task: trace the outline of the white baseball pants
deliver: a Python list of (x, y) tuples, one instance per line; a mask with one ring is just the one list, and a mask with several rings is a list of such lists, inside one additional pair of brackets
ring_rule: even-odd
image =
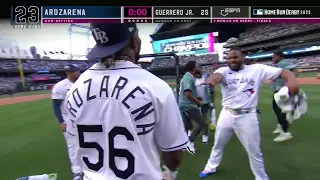
[(247, 152), (249, 157), (250, 166), (256, 180), (270, 180), (266, 173), (264, 164), (263, 155), (260, 146), (260, 133), (258, 117), (256, 112), (249, 113), (247, 114), (235, 115), (223, 108), (219, 116), (215, 133), (215, 138), (214, 145), (211, 152), (210, 157), (206, 165), (204, 170), (210, 172), (215, 172), (217, 168), (220, 164), (222, 159), (224, 147), (230, 140), (234, 132), (243, 146)]
[(75, 141), (71, 138), (75, 138), (74, 136), (66, 132), (65, 132), (63, 133), (66, 141), (68, 151), (68, 155), (71, 165), (71, 167), (72, 173), (76, 174), (77, 173), (81, 173), (82, 171), (81, 167), (78, 164), (78, 160), (76, 156), (76, 154), (77, 148), (76, 150), (77, 145), (73, 144), (74, 143), (78, 141)]

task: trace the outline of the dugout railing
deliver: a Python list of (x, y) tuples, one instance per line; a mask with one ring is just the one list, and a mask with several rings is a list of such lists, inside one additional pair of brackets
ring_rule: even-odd
[(179, 56), (178, 56), (174, 53), (158, 53), (156, 54), (146, 54), (140, 55), (140, 58), (144, 58), (157, 57), (173, 57), (175, 60), (176, 78), (176, 91), (177, 103), (179, 99), (178, 96), (179, 98), (180, 86), (180, 71), (179, 67), (180, 68), (179, 64), (180, 64), (179, 60)]

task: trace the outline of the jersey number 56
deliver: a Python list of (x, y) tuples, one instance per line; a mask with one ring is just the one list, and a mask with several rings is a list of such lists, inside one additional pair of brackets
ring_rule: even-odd
[[(124, 179), (128, 178), (134, 173), (135, 169), (134, 164), (135, 158), (128, 150), (124, 149), (118, 149), (114, 147), (114, 139), (117, 135), (121, 135), (126, 137), (128, 141), (134, 141), (133, 135), (124, 127), (114, 127), (108, 134), (109, 143), (108, 148), (109, 146), (109, 157), (107, 158), (109, 161), (109, 165), (110, 169), (114, 172), (117, 177)], [(84, 137), (84, 133), (102, 133), (103, 129), (102, 125), (77, 125), (78, 129), (79, 139), (79, 144), (81, 148), (96, 149), (98, 152), (98, 160), (95, 164), (90, 162), (88, 157), (83, 157), (82, 159), (89, 169), (93, 170), (98, 172), (104, 165), (104, 151), (102, 147), (96, 142), (85, 142)], [(115, 157), (122, 157), (127, 159), (128, 164), (127, 169), (123, 170), (119, 170), (116, 166)]]

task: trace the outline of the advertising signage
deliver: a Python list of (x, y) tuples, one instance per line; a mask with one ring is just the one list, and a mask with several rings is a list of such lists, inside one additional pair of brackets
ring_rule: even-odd
[(153, 47), (154, 53), (167, 53), (172, 52), (177, 54), (178, 55), (191, 55), (204, 54), (216, 52), (215, 47), (215, 37), (219, 36), (218, 35), (218, 32), (212, 32), (210, 33), (200, 34), (196, 35), (186, 36), (177, 38), (173, 38), (164, 40), (155, 41), (152, 43)]

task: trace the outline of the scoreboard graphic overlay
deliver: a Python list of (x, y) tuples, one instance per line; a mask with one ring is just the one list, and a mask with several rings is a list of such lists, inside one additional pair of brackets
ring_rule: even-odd
[(129, 22), (144, 23), (189, 23), (194, 21), (201, 20), (213, 23), (320, 23), (320, 7), (267, 7), (233, 6), (224, 7), (196, 6), (192, 7), (172, 6), (169, 7), (159, 6), (79, 6), (11, 6), (11, 23), (14, 28), (40, 28), (42, 24), (49, 23), (106, 23), (125, 23)]

